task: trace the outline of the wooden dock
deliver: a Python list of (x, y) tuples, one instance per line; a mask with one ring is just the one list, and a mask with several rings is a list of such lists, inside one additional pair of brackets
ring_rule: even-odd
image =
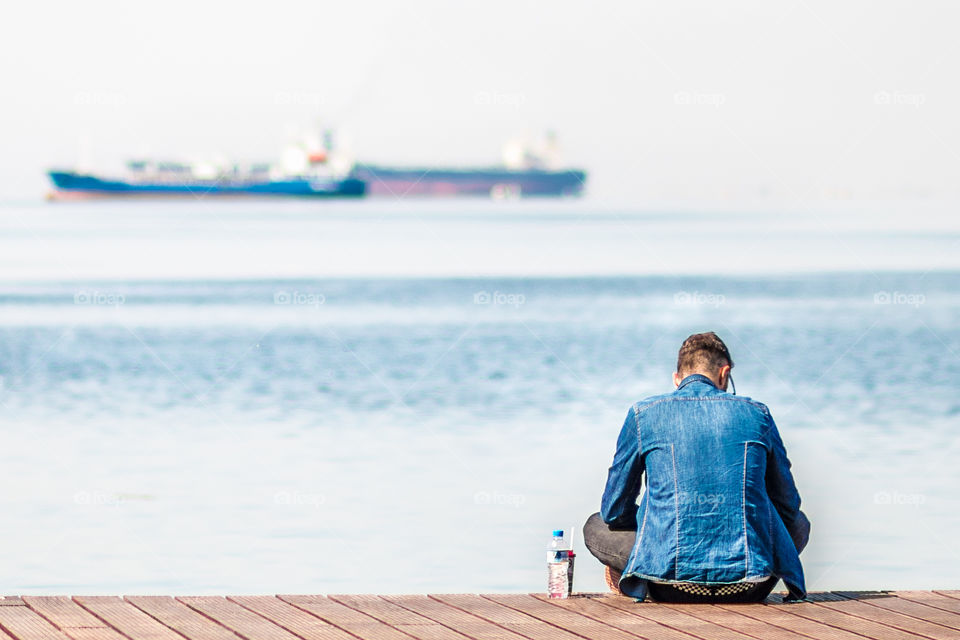
[(0, 599), (0, 638), (24, 640), (209, 640), (267, 640), (619, 640), (729, 640), (751, 638), (762, 640), (806, 640), (810, 639), (851, 640), (960, 639), (960, 591), (905, 591), (897, 592), (824, 592), (811, 594), (811, 603), (781, 604), (781, 594), (770, 595), (766, 604), (738, 605), (672, 605), (634, 602), (628, 598), (606, 594), (581, 594), (566, 600), (549, 600), (540, 594), (451, 594), (380, 596), (376, 595), (184, 596), (8, 596)]

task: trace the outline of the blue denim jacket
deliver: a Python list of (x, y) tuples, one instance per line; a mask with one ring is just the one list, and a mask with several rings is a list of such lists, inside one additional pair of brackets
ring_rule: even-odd
[[(619, 585), (622, 592), (641, 600), (646, 597), (648, 580), (659, 582), (690, 582), (714, 585), (763, 580), (773, 575), (782, 579), (789, 590), (788, 599), (803, 599), (806, 593), (799, 551), (807, 544), (810, 523), (800, 509), (800, 499), (779, 432), (767, 407), (746, 397), (729, 394), (717, 388), (708, 377), (697, 374), (686, 377), (674, 392), (648, 398), (631, 407), (621, 431), (602, 500), (601, 516), (610, 527), (637, 530), (636, 540)], [(638, 506), (637, 501), (645, 471), (646, 489)]]

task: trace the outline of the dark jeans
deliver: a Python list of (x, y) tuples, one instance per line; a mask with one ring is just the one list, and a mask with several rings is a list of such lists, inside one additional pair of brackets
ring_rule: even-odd
[[(583, 538), (585, 546), (600, 562), (618, 573), (622, 573), (636, 540), (636, 531), (611, 529), (602, 519), (599, 513), (595, 513), (587, 519), (583, 529)], [(761, 602), (768, 596), (779, 579), (772, 577), (765, 581), (755, 584), (748, 590), (733, 594), (705, 593), (690, 593), (667, 583), (648, 582), (648, 590), (652, 599), (663, 602), (686, 603), (732, 603)], [(717, 590), (708, 586), (701, 589), (710, 592)]]

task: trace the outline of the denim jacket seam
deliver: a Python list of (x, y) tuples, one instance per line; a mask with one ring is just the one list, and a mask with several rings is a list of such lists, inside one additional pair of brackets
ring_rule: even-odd
[(636, 403), (633, 408), (637, 423), (639, 424), (640, 415), (639, 414), (658, 404), (671, 400), (673, 398), (667, 397), (660, 397), (662, 398), (644, 403), (640, 402)]
[(774, 538), (774, 527), (773, 512), (774, 506), (768, 495), (766, 502), (767, 506), (768, 534), (771, 545)]
[[(636, 404), (632, 408), (635, 420), (638, 449), (638, 456), (642, 457), (642, 444), (641, 425), (638, 410), (637, 412)], [(643, 516), (640, 529), (637, 538), (632, 555), (635, 557), (641, 545), (644, 533), (648, 510), (644, 505), (643, 512)]]
[(769, 408), (765, 404), (749, 398), (741, 396), (734, 396), (730, 395), (727, 399), (734, 401), (746, 403), (759, 409), (766, 415), (764, 416), (770, 416)]
[(702, 401), (719, 402), (728, 401), (748, 404), (761, 410), (766, 419), (770, 417), (770, 413), (768, 407), (762, 403), (743, 397), (733, 396), (729, 394), (714, 396), (677, 396), (671, 395), (647, 402), (639, 402), (632, 406), (636, 417), (639, 421), (639, 413), (643, 412), (661, 403), (673, 401)]
[(675, 445), (671, 442), (671, 456), (673, 465), (674, 487), (675, 511), (675, 579), (679, 580), (679, 531), (680, 527), (679, 504), (679, 490), (675, 451)]
[(749, 561), (750, 555), (748, 530), (747, 526), (745, 490), (746, 482), (747, 462), (747, 458), (749, 442), (745, 442), (744, 445), (743, 471), (742, 476), (742, 499), (741, 506), (743, 525), (744, 539), (745, 561), (744, 580), (749, 574)]
[(640, 530), (635, 543), (633, 551), (631, 555), (634, 557), (638, 554), (643, 538), (647, 516), (648, 510), (645, 506), (644, 508), (644, 512)]

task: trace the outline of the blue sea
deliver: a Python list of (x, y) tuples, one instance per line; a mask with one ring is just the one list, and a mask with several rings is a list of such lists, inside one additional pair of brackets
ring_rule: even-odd
[(731, 347), (737, 392), (767, 403), (778, 422), (813, 531), (802, 557), (809, 589), (957, 588), (960, 473), (960, 226), (951, 210), (932, 206), (800, 209), (650, 210), (582, 202), (487, 203), (483, 202), (242, 203), (197, 201), (0, 205), (0, 390), (3, 541), (0, 550), (4, 593), (282, 593), (543, 591), (546, 578), (543, 552), (552, 528), (575, 530), (577, 591), (602, 590), (602, 569), (583, 547), (578, 530), (597, 508), (619, 428), (631, 402), (670, 389), (677, 348), (689, 333), (714, 329)]

